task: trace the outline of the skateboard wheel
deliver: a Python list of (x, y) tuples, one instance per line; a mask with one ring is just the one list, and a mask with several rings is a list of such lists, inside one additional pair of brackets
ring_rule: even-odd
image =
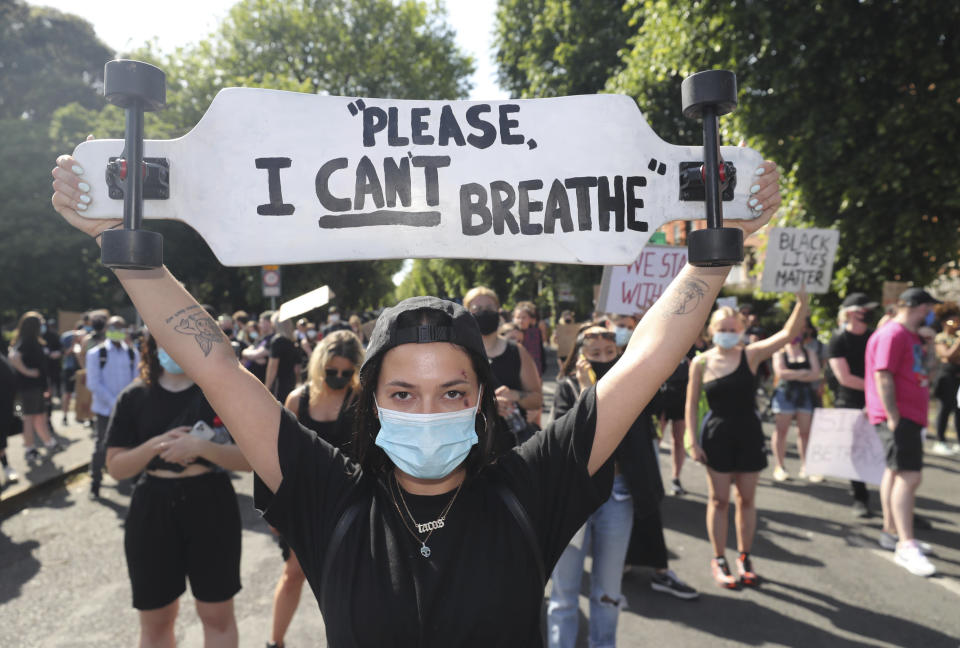
[(729, 266), (736, 265), (743, 261), (744, 256), (743, 245), (743, 231), (737, 228), (708, 228), (690, 232), (688, 239), (688, 262), (695, 266)]
[(165, 106), (165, 73), (156, 67), (147, 63), (131, 60), (119, 59), (106, 62), (104, 73), (104, 96), (110, 102), (122, 108), (129, 108), (139, 101), (144, 111), (155, 111)]
[(125, 269), (148, 269), (160, 267), (163, 262), (163, 239), (161, 234), (152, 231), (139, 229), (115, 229), (103, 231), (101, 239), (101, 261), (106, 267)]
[(737, 108), (737, 94), (736, 77), (733, 72), (725, 70), (707, 70), (692, 75), (683, 80), (681, 87), (682, 105), (683, 114), (689, 118), (701, 118), (704, 106), (714, 106), (717, 117), (731, 112)]

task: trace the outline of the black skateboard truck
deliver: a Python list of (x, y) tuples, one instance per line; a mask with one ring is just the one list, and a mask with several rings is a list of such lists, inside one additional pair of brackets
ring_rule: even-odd
[(718, 117), (731, 112), (737, 108), (737, 90), (735, 73), (724, 70), (709, 70), (694, 74), (683, 80), (681, 88), (683, 115), (689, 118), (702, 119), (704, 158), (702, 168), (695, 171), (702, 175), (707, 228), (691, 231), (688, 240), (688, 262), (695, 266), (729, 266), (739, 264), (744, 258), (742, 229), (723, 227), (721, 184), (724, 189), (730, 188), (729, 199), (733, 197), (731, 183), (735, 182), (735, 168), (720, 161)]
[(143, 62), (120, 59), (106, 62), (104, 78), (104, 95), (107, 100), (125, 110), (125, 143), (120, 158), (111, 162), (106, 171), (108, 184), (122, 182), (124, 206), (123, 228), (103, 231), (101, 242), (101, 262), (109, 268), (146, 269), (160, 267), (163, 262), (163, 236), (156, 232), (140, 229), (143, 215), (144, 181), (147, 175), (143, 154), (144, 142), (144, 111), (157, 111), (165, 105), (165, 73), (158, 68)]

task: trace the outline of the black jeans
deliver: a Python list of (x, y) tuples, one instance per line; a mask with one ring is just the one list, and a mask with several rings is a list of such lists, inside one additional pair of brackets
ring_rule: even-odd
[[(851, 490), (851, 495), (855, 501), (861, 502), (865, 505), (869, 506), (869, 492), (865, 483), (861, 481), (850, 480)], [(833, 405), (838, 408), (844, 408), (863, 409), (863, 403), (849, 403), (840, 397)]]
[(109, 421), (109, 416), (95, 414), (95, 420), (96, 442), (90, 465), (91, 485), (91, 490), (96, 493), (99, 492), (102, 479), (102, 473), (105, 465), (105, 461), (107, 438), (107, 429)]
[(960, 408), (957, 401), (957, 391), (960, 386), (960, 380), (951, 375), (940, 376), (936, 387), (935, 394), (940, 403), (939, 409), (936, 420), (937, 441), (945, 442), (946, 432), (950, 416), (954, 414), (954, 425), (955, 433), (960, 440), (960, 429), (958, 425), (960, 421)]

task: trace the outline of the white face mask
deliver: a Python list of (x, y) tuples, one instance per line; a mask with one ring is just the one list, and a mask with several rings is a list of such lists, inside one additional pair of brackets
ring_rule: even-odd
[(381, 427), (374, 444), (383, 449), (395, 466), (407, 474), (420, 479), (443, 479), (462, 463), (478, 440), (475, 428), (476, 417), (480, 401), (479, 397), (476, 406), (452, 412), (417, 414), (385, 409), (377, 405)]
[(734, 332), (716, 332), (713, 336), (713, 343), (717, 346), (724, 349), (729, 349), (735, 347), (741, 340), (741, 335)]

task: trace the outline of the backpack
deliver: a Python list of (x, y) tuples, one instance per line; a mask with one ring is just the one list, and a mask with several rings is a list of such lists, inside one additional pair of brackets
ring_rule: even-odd
[[(108, 355), (106, 343), (99, 345), (98, 350), (99, 367), (102, 372), (106, 364)], [(129, 358), (131, 374), (134, 372), (135, 356), (133, 349), (127, 345), (127, 351)]]

